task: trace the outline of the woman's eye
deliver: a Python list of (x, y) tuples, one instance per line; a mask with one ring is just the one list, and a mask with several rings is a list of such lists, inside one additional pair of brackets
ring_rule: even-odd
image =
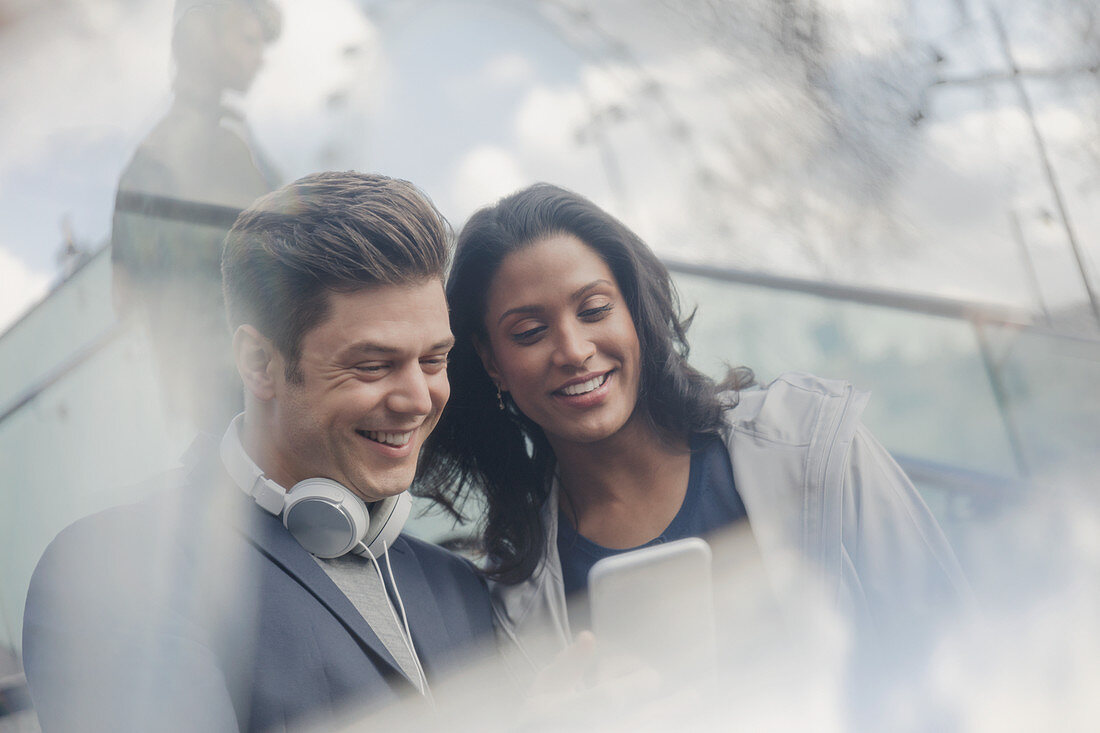
[(523, 344), (534, 342), (545, 330), (545, 326), (538, 326), (516, 333), (512, 333), (510, 337), (513, 341)]
[(598, 320), (606, 315), (613, 309), (613, 303), (608, 303), (601, 306), (586, 308), (579, 313), (579, 317), (589, 320)]

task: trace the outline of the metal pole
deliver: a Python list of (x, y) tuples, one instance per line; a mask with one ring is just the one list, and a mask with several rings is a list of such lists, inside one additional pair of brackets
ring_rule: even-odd
[(1086, 267), (1085, 258), (1071, 223), (1043, 138), (1036, 122), (1034, 110), (1015, 61), (1007, 34), (1002, 21), (995, 8), (990, 5), (989, 11), (1007, 62), (1010, 68), (1011, 76), (1028, 120), (1047, 181), (1050, 187), (1085, 289), (1096, 322), (1100, 327), (1100, 301), (1091, 284)]
[(979, 319), (972, 322), (982, 361), (989, 380), (997, 407), (1002, 419), (1006, 434), (1019, 476), (1026, 479), (1030, 477), (1030, 469), (1023, 450), (1023, 443), (1017, 428), (1008, 392), (1004, 383), (1001, 370), (993, 355), (991, 346), (985, 332), (984, 325)]
[(1042, 295), (1041, 287), (1034, 261), (1030, 254), (1019, 220), (1015, 210), (1009, 210), (1010, 226), (1014, 237), (1020, 249), (1035, 299), (1047, 327), (1052, 327), (1052, 323), (1049, 310)]

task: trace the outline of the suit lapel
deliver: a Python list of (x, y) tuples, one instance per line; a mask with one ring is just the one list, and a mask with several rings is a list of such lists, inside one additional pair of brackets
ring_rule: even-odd
[(388, 552), (394, 576), (398, 585), (412, 635), (413, 642), (428, 679), (432, 678), (440, 652), (451, 647), (450, 639), (444, 617), (421, 567), (418, 557), (403, 538), (399, 538)]
[(336, 618), (359, 643), (391, 669), (399, 677), (406, 679), (396, 661), (349, 599), (344, 595), (309, 553), (303, 549), (277, 518), (262, 509), (236, 486), (225, 471), (216, 453), (209, 457), (206, 467), (207, 481), (196, 481), (197, 485), (213, 486), (234, 510), (229, 512), (234, 527), (271, 562), (292, 578)]

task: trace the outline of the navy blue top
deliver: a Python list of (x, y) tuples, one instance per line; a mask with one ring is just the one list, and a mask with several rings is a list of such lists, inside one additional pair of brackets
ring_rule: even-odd
[[(713, 436), (693, 435), (689, 443), (692, 452), (687, 490), (679, 511), (665, 530), (657, 537), (641, 546), (648, 546), (689, 537), (697, 537), (727, 526), (746, 517), (746, 510), (735, 487), (728, 451), (720, 438)], [(588, 571), (597, 560), (638, 548), (612, 549), (596, 544), (577, 533), (564, 512), (559, 512), (557, 543), (561, 562), (566, 594), (587, 588)]]

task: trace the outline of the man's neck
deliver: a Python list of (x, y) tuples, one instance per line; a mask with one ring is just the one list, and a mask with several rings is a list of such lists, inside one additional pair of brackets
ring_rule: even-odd
[(214, 110), (222, 107), (222, 89), (216, 86), (190, 77), (180, 75), (173, 81), (173, 92), (177, 103), (208, 110)]
[(258, 410), (246, 410), (240, 436), (242, 446), (249, 457), (260, 469), (266, 477), (288, 490), (292, 487), (296, 480), (283, 468), (279, 449), (272, 443), (271, 436), (274, 432), (268, 428), (269, 422), (260, 415)]

